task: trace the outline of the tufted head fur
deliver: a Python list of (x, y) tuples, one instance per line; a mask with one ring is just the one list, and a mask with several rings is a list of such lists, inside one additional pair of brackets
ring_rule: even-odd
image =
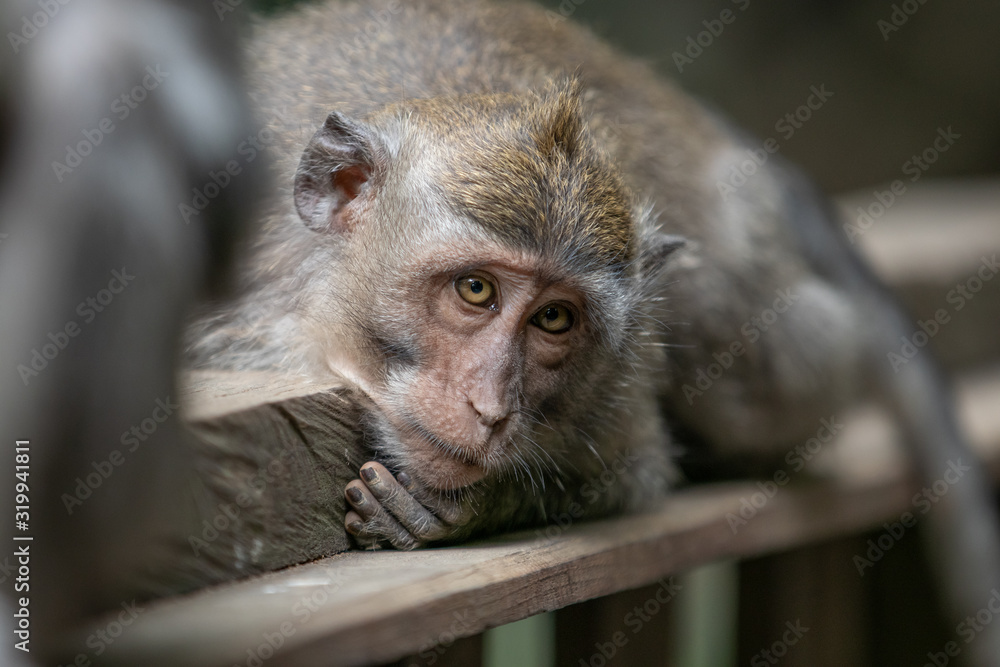
[(467, 96), (448, 105), (449, 99), (417, 104), (414, 110), (431, 132), (441, 135), (445, 148), (437, 181), (454, 211), (486, 229), (491, 237), (499, 238), (516, 247), (548, 256), (561, 256), (572, 247), (575, 262), (621, 266), (635, 258), (635, 240), (628, 193), (610, 159), (594, 143), (582, 114), (579, 83), (574, 79), (533, 96), (498, 94)]

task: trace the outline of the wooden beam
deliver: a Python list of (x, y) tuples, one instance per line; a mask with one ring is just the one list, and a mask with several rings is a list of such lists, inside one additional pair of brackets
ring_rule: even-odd
[[(150, 604), (102, 656), (102, 662), (151, 665), (251, 665), (266, 656), (268, 665), (359, 665), (391, 660), (425, 650), (438, 643), (577, 602), (648, 584), (661, 578), (721, 558), (760, 555), (863, 531), (912, 509), (911, 498), (916, 489), (880, 418), (868, 412), (851, 418), (841, 442), (819, 456), (821, 475), (800, 476), (768, 497), (755, 482), (694, 487), (681, 491), (654, 512), (571, 526), (554, 534), (530, 531), (463, 546), (408, 552), (349, 552), (182, 597)], [(980, 448), (996, 468), (1000, 458), (1000, 419), (994, 415), (1000, 400), (1000, 373), (964, 384), (962, 409)], [(76, 638), (85, 653), (85, 631)], [(745, 523), (733, 523), (743, 507)]]

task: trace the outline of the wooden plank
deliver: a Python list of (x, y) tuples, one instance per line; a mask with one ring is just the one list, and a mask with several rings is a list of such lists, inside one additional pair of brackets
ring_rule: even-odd
[(152, 583), (136, 593), (142, 597), (178, 593), (327, 556), (351, 548), (343, 523), (347, 509), (343, 490), (371, 454), (361, 441), (359, 403), (341, 383), (304, 382), (298, 378), (220, 373), (194, 375), (181, 399), (187, 425), (194, 438), (199, 474), (191, 482), (191, 499), (198, 520), (189, 534), (170, 536), (175, 545), (172, 564), (153, 574)]
[(187, 372), (180, 381), (181, 391), (181, 401), (186, 421), (203, 422), (256, 408), (265, 405), (319, 393), (331, 392), (336, 393), (344, 391), (347, 386), (346, 381), (332, 376), (326, 379), (261, 371), (201, 371)]
[(578, 526), (552, 542), (541, 543), (524, 534), (462, 547), (411, 552), (348, 552), (292, 569), (151, 606), (105, 655), (127, 664), (222, 665), (243, 661), (265, 635), (285, 628), (288, 634), (279, 664), (355, 665), (388, 660), (419, 650), (449, 633), (470, 634), (540, 612), (647, 583), (716, 558), (756, 554), (859, 530), (892, 517), (905, 509), (911, 487), (901, 478), (898, 484), (850, 487), (834, 482), (784, 491), (770, 500), (744, 529), (734, 536), (725, 515), (739, 509), (741, 499), (757, 492), (756, 486), (743, 484), (692, 490), (678, 495), (660, 511)]
[[(465, 636), (544, 611), (639, 586), (719, 558), (753, 556), (856, 533), (895, 518), (909, 508), (914, 486), (885, 437), (888, 431), (867, 415), (845, 429), (847, 450), (856, 444), (867, 452), (862, 466), (833, 446), (825, 456), (824, 478), (795, 480), (772, 495), (735, 534), (729, 518), (760, 489), (755, 483), (715, 485), (682, 490), (656, 511), (599, 522), (576, 525), (550, 540), (529, 531), (464, 546), (409, 552), (347, 552), (307, 564), (144, 606), (144, 611), (101, 658), (109, 663), (156, 665), (246, 665), (266, 654), (268, 665), (357, 665), (392, 660), (424, 650), (446, 638)], [(961, 396), (980, 449), (996, 464), (1000, 458), (1000, 421), (994, 416), (1000, 400), (1000, 376), (972, 381)], [(75, 639), (81, 649), (88, 631)], [(276, 655), (270, 644), (281, 645)]]
[(464, 547), (411, 552), (350, 552), (249, 581), (150, 606), (104, 657), (126, 664), (222, 665), (243, 661), (268, 633), (280, 632), (283, 624), (288, 635), (279, 664), (355, 665), (390, 660), (421, 649), (449, 633), (471, 634), (546, 610), (640, 585), (715, 558), (748, 555), (860, 529), (886, 519), (905, 506), (909, 486), (899, 488), (857, 488), (840, 492), (828, 485), (792, 490), (774, 497), (746, 528), (734, 537), (724, 515), (739, 508), (741, 499), (757, 490), (751, 485), (698, 489), (677, 496), (662, 511), (580, 526), (554, 541), (541, 544), (528, 536), (520, 535)]

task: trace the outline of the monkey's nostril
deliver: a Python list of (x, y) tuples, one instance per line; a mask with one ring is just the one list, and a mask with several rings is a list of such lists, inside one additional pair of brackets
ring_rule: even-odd
[(480, 422), (486, 426), (493, 428), (495, 428), (499, 426), (507, 419), (507, 415), (499, 416), (492, 416), (480, 415)]
[(494, 428), (498, 426), (508, 418), (510, 412), (498, 407), (494, 408), (483, 408), (470, 401), (470, 405), (476, 413), (478, 422), (484, 426)]

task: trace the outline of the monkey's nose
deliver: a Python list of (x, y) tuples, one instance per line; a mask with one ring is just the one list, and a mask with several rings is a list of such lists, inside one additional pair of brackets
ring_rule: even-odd
[(509, 414), (509, 410), (499, 405), (490, 406), (478, 405), (474, 402), (470, 400), (470, 404), (477, 416), (477, 421), (482, 425), (489, 428), (495, 428), (508, 418)]

